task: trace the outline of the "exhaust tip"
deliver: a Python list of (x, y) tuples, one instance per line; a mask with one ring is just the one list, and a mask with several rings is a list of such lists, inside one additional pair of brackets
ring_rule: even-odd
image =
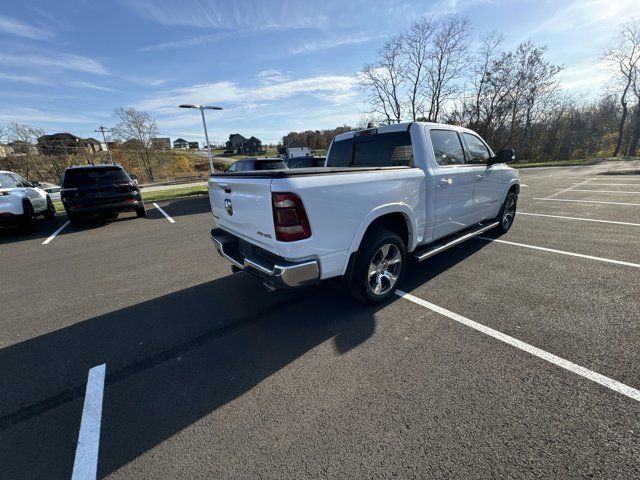
[(269, 292), (273, 292), (277, 290), (277, 288), (271, 284), (267, 282), (263, 282), (263, 284), (267, 289)]

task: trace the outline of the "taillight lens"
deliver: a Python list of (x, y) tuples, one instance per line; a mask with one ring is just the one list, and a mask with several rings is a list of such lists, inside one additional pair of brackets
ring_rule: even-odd
[(288, 192), (281, 193), (272, 193), (272, 202), (276, 239), (279, 241), (289, 242), (309, 238), (311, 235), (311, 230), (304, 206), (298, 195)]

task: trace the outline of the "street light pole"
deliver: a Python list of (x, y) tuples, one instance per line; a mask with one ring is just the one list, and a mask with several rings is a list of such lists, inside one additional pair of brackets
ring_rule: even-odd
[(205, 109), (218, 110), (222, 110), (222, 107), (212, 106), (206, 106), (187, 104), (179, 105), (179, 108), (192, 108), (199, 109), (201, 113), (207, 146), (208, 156), (209, 161), (210, 165), (210, 172), (214, 174), (214, 165), (210, 145), (204, 112)]

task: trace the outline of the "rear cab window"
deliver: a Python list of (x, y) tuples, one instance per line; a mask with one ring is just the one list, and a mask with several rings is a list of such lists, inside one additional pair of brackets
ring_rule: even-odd
[(65, 173), (62, 186), (65, 188), (75, 188), (88, 186), (92, 186), (116, 184), (129, 182), (129, 178), (122, 168), (79, 168), (77, 169), (67, 169)]
[(375, 167), (408, 166), (413, 167), (413, 152), (410, 134), (407, 130), (400, 132), (394, 132), (364, 135), (333, 142), (326, 163), (326, 167)]

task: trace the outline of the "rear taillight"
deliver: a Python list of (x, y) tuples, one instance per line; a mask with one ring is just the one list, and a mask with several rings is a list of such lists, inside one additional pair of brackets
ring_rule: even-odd
[(311, 235), (311, 230), (304, 206), (299, 196), (293, 193), (287, 192), (282, 193), (272, 193), (272, 202), (276, 239), (279, 241), (289, 242), (309, 238)]

